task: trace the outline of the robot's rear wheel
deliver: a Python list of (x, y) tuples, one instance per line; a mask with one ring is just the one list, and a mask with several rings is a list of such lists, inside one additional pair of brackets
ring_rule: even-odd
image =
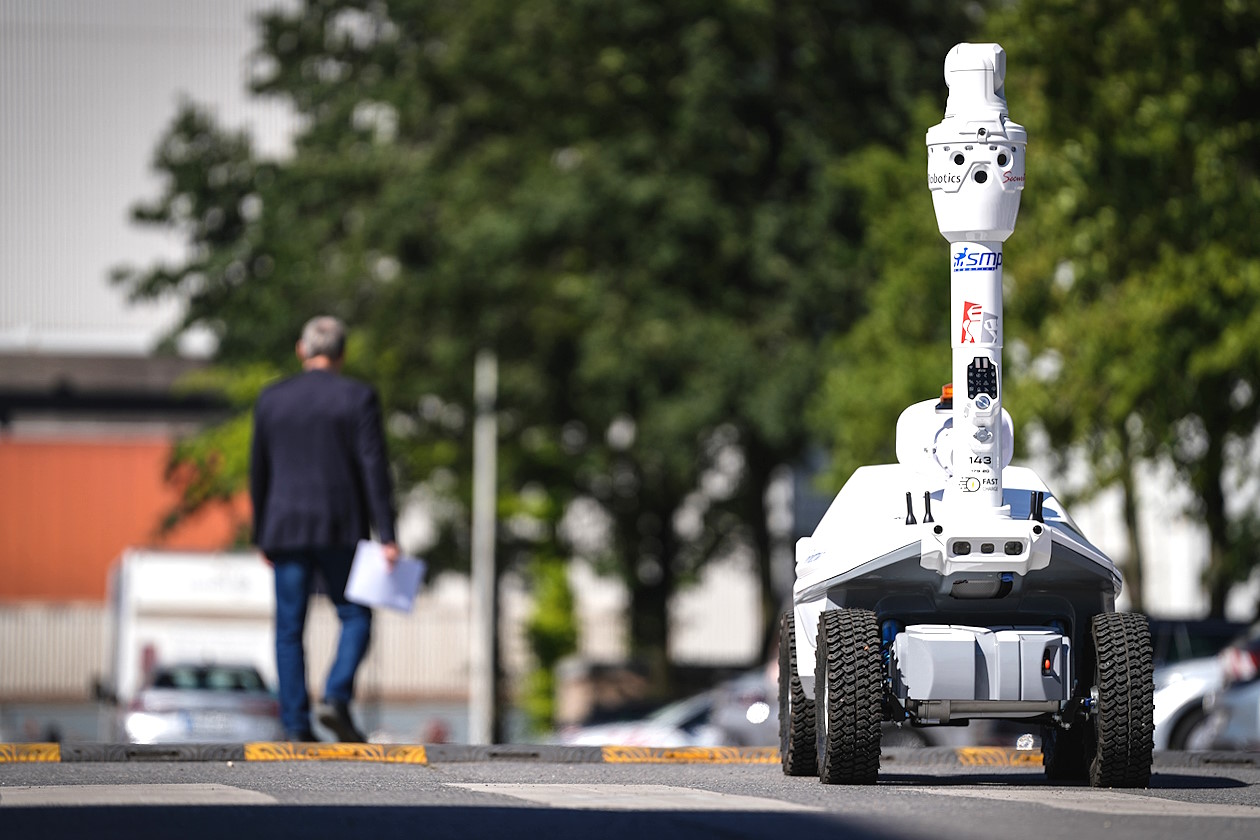
[(1089, 781), (1093, 787), (1146, 787), (1149, 783), (1153, 755), (1154, 720), (1152, 648), (1147, 617), (1134, 613), (1110, 613), (1095, 616), (1092, 625), (1095, 655), (1097, 702), (1095, 749), (1089, 765)]
[(1057, 781), (1088, 781), (1093, 787), (1146, 787), (1149, 782), (1153, 757), (1154, 720), (1152, 650), (1147, 618), (1139, 614), (1108, 613), (1095, 616), (1091, 625), (1094, 659), (1093, 697), (1096, 706), (1091, 719), (1079, 722), (1068, 730), (1051, 727), (1043, 729), (1043, 759), (1047, 778)]
[(779, 699), (780, 753), (784, 775), (792, 776), (814, 775), (817, 771), (815, 707), (814, 701), (806, 696), (799, 678), (795, 641), (795, 623), (793, 611), (788, 611), (781, 618), (779, 641)]
[(879, 629), (875, 613), (866, 610), (842, 609), (825, 611), (820, 618), (818, 635), (815, 700), (817, 715), (817, 760), (820, 780), (826, 784), (874, 784), (879, 769), (883, 684), (882, 680)]

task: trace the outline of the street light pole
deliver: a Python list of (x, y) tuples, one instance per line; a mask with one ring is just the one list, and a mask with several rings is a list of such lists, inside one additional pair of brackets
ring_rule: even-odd
[(495, 412), (497, 395), (497, 358), (493, 351), (483, 350), (477, 354), (474, 377), (474, 393), (476, 413), (474, 432), (471, 547), (471, 591), (469, 741), (473, 744), (491, 744), (495, 742), (497, 713), (497, 672), (495, 651), (497, 621), (496, 606), (495, 540), (497, 485), (497, 421)]

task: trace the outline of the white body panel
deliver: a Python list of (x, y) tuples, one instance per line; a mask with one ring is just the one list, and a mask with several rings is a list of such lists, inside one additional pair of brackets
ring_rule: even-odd
[[(893, 694), (901, 699), (941, 699), (1001, 701), (1027, 701), (1064, 700), (1068, 698), (1065, 668), (1070, 652), (1070, 641), (1056, 633), (1038, 628), (992, 628), (940, 625), (915, 625), (898, 634), (893, 643)], [(1042, 669), (1044, 659), (1051, 667)]]
[[(812, 697), (817, 626), (822, 611), (858, 602), (844, 600), (847, 592), (861, 598), (866, 609), (906, 592), (929, 593), (934, 602), (924, 605), (924, 623), (945, 623), (927, 620), (937, 606), (961, 613), (985, 611), (993, 602), (953, 599), (950, 594), (963, 577), (970, 583), (999, 579), (1004, 572), (1022, 578), (1038, 574), (1042, 586), (1066, 585), (1089, 592), (1084, 597), (1112, 607), (1121, 587), (1121, 577), (1113, 562), (1083, 536), (1043, 482), (1031, 469), (1013, 466), (1003, 469), (1004, 503), (1010, 516), (979, 516), (960, 511), (943, 497), (947, 479), (942, 472), (927, 475), (901, 464), (859, 467), (842, 489), (811, 536), (799, 539), (796, 546), (796, 580), (793, 590), (798, 669), (807, 694)], [(1030, 546), (1016, 557), (1000, 553), (959, 557), (948, 550), (948, 544), (965, 536), (978, 541), (987, 534), (993, 540), (1022, 539)], [(1029, 519), (1033, 492), (1045, 493), (1041, 523)], [(916, 524), (906, 524), (906, 492), (910, 492)], [(924, 493), (931, 497), (932, 522), (925, 522)], [(1071, 559), (1071, 568), (1057, 569), (1054, 555)], [(1032, 532), (1037, 525), (1044, 525), (1040, 536)], [(1034, 624), (1032, 615), (1019, 624)]]

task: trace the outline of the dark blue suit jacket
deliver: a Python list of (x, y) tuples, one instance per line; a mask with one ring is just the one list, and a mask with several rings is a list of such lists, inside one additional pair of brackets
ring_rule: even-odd
[(381, 542), (395, 542), (392, 491), (377, 394), (370, 386), (326, 370), (310, 370), (264, 389), (256, 404), (250, 468), (251, 495), (254, 512), (254, 543), (263, 551), (324, 547), (350, 547), (369, 536), (369, 526), (374, 527)]

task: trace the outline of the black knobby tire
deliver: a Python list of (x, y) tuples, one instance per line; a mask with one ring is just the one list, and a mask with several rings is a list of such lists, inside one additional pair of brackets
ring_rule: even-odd
[(815, 691), (818, 773), (824, 784), (874, 784), (879, 770), (883, 688), (879, 631), (875, 613), (864, 610), (843, 609), (824, 612), (819, 623)]
[(1097, 703), (1095, 721), (1095, 747), (1089, 768), (1089, 783), (1095, 787), (1141, 788), (1149, 785), (1153, 757), (1154, 719), (1152, 649), (1148, 621), (1145, 616), (1133, 613), (1108, 613), (1094, 616), (1092, 625), (1095, 659), (1095, 685)]
[(781, 618), (779, 645), (779, 700), (780, 754), (784, 774), (790, 776), (811, 776), (817, 773), (817, 763), (814, 701), (806, 696), (800, 681), (797, 663), (794, 613), (788, 610)]

